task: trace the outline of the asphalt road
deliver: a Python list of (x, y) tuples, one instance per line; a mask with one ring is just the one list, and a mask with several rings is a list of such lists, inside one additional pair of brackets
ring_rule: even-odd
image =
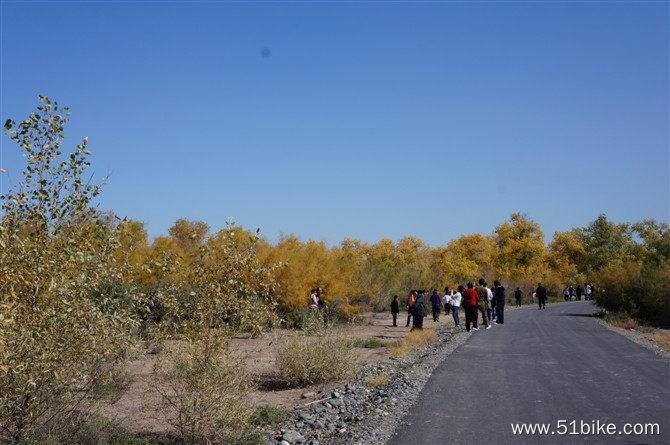
[[(404, 419), (389, 443), (396, 445), (435, 444), (526, 444), (616, 443), (621, 444), (670, 444), (670, 360), (662, 357), (601, 325), (591, 316), (595, 309), (593, 303), (581, 301), (548, 305), (546, 309), (530, 308), (507, 312), (504, 325), (476, 332), (435, 370), (408, 417)], [(569, 432), (581, 432), (581, 421), (591, 426), (596, 421), (615, 424), (617, 429), (614, 435), (600, 434), (558, 435), (564, 429), (556, 423), (564, 419)], [(543, 423), (551, 425), (548, 434), (513, 435), (511, 423)], [(617, 433), (628, 423), (658, 423), (660, 434), (627, 435)]]

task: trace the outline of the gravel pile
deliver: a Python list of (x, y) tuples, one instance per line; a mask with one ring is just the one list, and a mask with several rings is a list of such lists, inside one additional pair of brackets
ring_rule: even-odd
[[(355, 379), (327, 394), (304, 393), (305, 398), (319, 396), (318, 400), (302, 405), (296, 406), (289, 419), (270, 432), (268, 443), (275, 445), (305, 444), (309, 445), (330, 444), (382, 444), (388, 440), (399, 423), (416, 401), (421, 390), (438, 364), (467, 339), (470, 334), (463, 329), (445, 328), (438, 332), (438, 341), (412, 354), (406, 359), (395, 359), (386, 363), (365, 366), (359, 373)], [(368, 384), (368, 378), (386, 376), (390, 381), (388, 385), (376, 388)]]

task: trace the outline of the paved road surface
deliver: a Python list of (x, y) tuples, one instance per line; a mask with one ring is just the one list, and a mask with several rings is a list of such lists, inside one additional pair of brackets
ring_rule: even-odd
[[(394, 445), (435, 444), (511, 444), (515, 443), (544, 444), (601, 443), (632, 444), (670, 444), (670, 361), (602, 326), (589, 316), (595, 311), (592, 303), (582, 301), (549, 305), (546, 310), (531, 308), (507, 312), (504, 326), (495, 325), (489, 330), (480, 329), (437, 368), (424, 388), (417, 404), (389, 442)], [(513, 435), (510, 423), (549, 423), (555, 432), (559, 419), (577, 420), (576, 428), (579, 432), (581, 421), (613, 422), (621, 429), (625, 423), (659, 423), (661, 435), (537, 435), (527, 436)]]

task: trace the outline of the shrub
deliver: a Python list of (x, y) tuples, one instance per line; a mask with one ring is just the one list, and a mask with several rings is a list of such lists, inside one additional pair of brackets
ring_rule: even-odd
[(285, 409), (280, 407), (276, 407), (269, 405), (264, 405), (257, 407), (253, 416), (252, 419), (253, 424), (260, 426), (270, 425), (282, 422), (288, 418), (288, 411)]
[(308, 336), (297, 333), (292, 334), (280, 345), (277, 355), (276, 364), (280, 377), (290, 385), (294, 387), (339, 380), (349, 377), (354, 372), (354, 357), (349, 340), (337, 337), (330, 329), (313, 336)]
[(376, 337), (372, 337), (365, 339), (357, 339), (352, 342), (353, 347), (374, 349), (388, 346), (388, 344)]
[(437, 332), (433, 329), (426, 329), (424, 330), (413, 330), (403, 339), (399, 341), (396, 345), (391, 347), (390, 350), (391, 354), (398, 357), (406, 357), (413, 351), (424, 347), (431, 343), (435, 342), (437, 339)]
[(224, 340), (215, 329), (202, 333), (198, 339), (175, 342), (167, 345), (165, 350), (157, 359), (153, 372), (155, 379), (153, 387), (160, 395), (163, 402), (163, 413), (167, 422), (171, 424), (182, 441), (189, 443), (229, 443), (239, 441), (250, 434), (250, 422), (253, 411), (247, 403), (247, 393), (250, 388), (249, 379), (242, 362), (232, 356), (225, 347)]

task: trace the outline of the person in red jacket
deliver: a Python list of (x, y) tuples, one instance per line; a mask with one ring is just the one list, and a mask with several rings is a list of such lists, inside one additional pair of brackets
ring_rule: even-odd
[(477, 292), (474, 288), (473, 282), (467, 282), (467, 288), (463, 294), (462, 303), (465, 312), (466, 324), (466, 331), (470, 331), (471, 325), (474, 331), (478, 330), (478, 313), (477, 304), (479, 297)]

